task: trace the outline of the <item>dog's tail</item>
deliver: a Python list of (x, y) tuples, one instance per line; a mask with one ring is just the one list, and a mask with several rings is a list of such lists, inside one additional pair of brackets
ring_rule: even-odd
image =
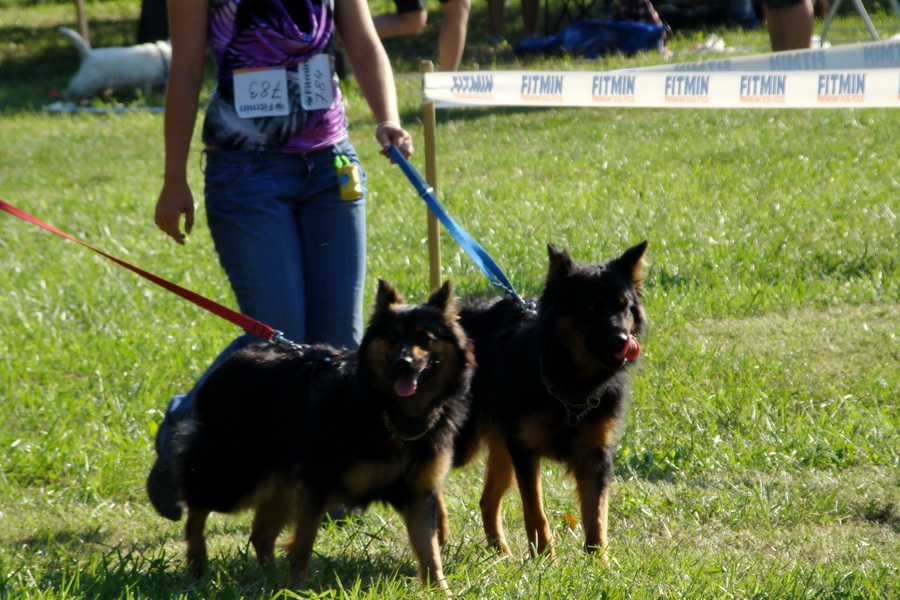
[(68, 37), (74, 44), (79, 54), (82, 61), (83, 61), (87, 58), (91, 51), (91, 47), (87, 41), (74, 30), (64, 27), (60, 27), (59, 30), (62, 34)]

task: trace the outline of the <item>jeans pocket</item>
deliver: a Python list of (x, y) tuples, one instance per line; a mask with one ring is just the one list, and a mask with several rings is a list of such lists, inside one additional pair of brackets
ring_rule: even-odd
[(238, 182), (246, 176), (251, 170), (254, 157), (253, 153), (239, 151), (217, 150), (206, 150), (205, 185), (205, 192), (207, 196)]

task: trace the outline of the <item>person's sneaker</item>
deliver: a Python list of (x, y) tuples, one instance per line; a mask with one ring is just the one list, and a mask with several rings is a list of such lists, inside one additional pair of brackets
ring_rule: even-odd
[(150, 471), (146, 483), (146, 490), (152, 506), (162, 517), (174, 521), (180, 521), (183, 511), (178, 499), (176, 488), (173, 479), (170, 462), (157, 458)]

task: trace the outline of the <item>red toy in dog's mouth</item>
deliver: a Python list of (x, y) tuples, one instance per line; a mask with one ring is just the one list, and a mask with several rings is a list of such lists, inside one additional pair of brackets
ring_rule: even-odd
[(410, 396), (416, 392), (418, 376), (417, 374), (406, 374), (398, 377), (394, 384), (394, 390), (397, 395), (402, 397), (406, 397)]
[(637, 340), (634, 336), (629, 336), (622, 350), (612, 355), (617, 359), (634, 360), (640, 355), (640, 346)]

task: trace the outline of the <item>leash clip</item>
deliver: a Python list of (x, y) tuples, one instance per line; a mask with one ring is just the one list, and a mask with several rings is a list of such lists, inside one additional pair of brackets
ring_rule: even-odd
[(281, 331), (275, 330), (273, 336), (269, 341), (274, 344), (279, 343), (285, 345), (303, 355), (310, 351), (311, 347), (309, 344), (298, 344), (284, 337), (284, 333)]
[(537, 313), (537, 303), (534, 299), (526, 300), (509, 287), (500, 282), (496, 282), (492, 282), (495, 286), (501, 289), (505, 297), (517, 303), (525, 312), (533, 315)]
[(332, 363), (339, 355), (326, 349), (314, 350), (313, 346), (309, 344), (298, 344), (284, 337), (283, 332), (275, 330), (273, 335), (269, 342), (275, 344), (283, 344), (296, 352), (302, 357), (309, 357), (313, 359), (318, 360), (324, 363)]
[(537, 314), (537, 303), (533, 300), (528, 300), (520, 299), (521, 305), (526, 312), (533, 315)]

